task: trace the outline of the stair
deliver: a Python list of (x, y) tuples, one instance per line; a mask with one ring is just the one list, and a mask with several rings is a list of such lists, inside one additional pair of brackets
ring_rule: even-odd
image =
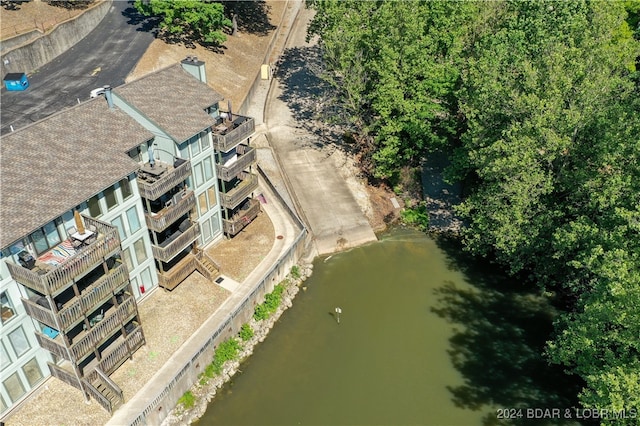
[(198, 265), (197, 268), (200, 273), (206, 278), (212, 281), (220, 275), (220, 273), (217, 267), (214, 263), (212, 259), (203, 252), (201, 251), (197, 253), (196, 257)]
[(105, 408), (108, 412), (112, 413), (124, 403), (123, 391), (103, 372), (100, 369), (96, 368), (87, 378), (86, 384), (92, 397)]

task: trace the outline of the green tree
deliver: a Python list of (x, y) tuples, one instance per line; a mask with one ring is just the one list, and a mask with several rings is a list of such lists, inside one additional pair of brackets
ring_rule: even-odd
[(216, 2), (193, 0), (135, 0), (134, 6), (143, 16), (155, 16), (160, 18), (159, 28), (171, 36), (184, 40), (193, 41), (203, 44), (219, 45), (225, 41), (226, 37), (222, 30), (229, 27), (233, 24), (224, 14), (224, 8), (222, 4)]

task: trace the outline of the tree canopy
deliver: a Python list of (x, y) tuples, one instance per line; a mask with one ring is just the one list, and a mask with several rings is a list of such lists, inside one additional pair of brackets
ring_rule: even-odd
[(159, 25), (160, 29), (173, 37), (203, 44), (219, 45), (227, 39), (222, 30), (231, 26), (232, 22), (224, 14), (224, 8), (222, 4), (217, 2), (196, 0), (182, 0), (178, 1), (168, 0), (135, 0), (134, 6), (143, 16), (155, 16), (160, 18)]
[(448, 153), (452, 164), (447, 173), (451, 180), (465, 182), (465, 197), (458, 211), (467, 224), (461, 235), (468, 251), (500, 262), (511, 273), (534, 280), (542, 289), (559, 293), (564, 308), (548, 344), (547, 358), (581, 377), (586, 385), (580, 397), (585, 407), (614, 410), (640, 408), (640, 122), (640, 81), (636, 67), (640, 54), (637, 1), (615, 2), (576, 0), (568, 2), (510, 1), (484, 2), (415, 1), (409, 2), (359, 2), (319, 0), (308, 2), (318, 11), (308, 31), (319, 35), (325, 61), (327, 81), (331, 82), (355, 132), (357, 148), (367, 153), (371, 174), (392, 180), (404, 164), (416, 164), (436, 150)]

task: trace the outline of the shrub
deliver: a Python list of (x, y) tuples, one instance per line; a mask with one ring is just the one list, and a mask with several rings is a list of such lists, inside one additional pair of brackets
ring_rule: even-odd
[(178, 404), (182, 404), (185, 409), (187, 409), (192, 408), (195, 404), (196, 399), (192, 392), (191, 391), (187, 391), (179, 398), (178, 403)]
[(273, 313), (276, 311), (280, 304), (282, 299), (282, 295), (284, 291), (284, 287), (282, 282), (274, 287), (273, 291), (265, 296), (265, 301), (261, 304), (257, 306), (254, 313), (254, 319), (258, 321), (266, 319)]
[(235, 338), (231, 338), (221, 343), (215, 351), (214, 356), (213, 362), (205, 369), (205, 375), (210, 367), (213, 373), (220, 374), (222, 370), (222, 367), (226, 361), (232, 360), (236, 358), (238, 353), (241, 348), (240, 344)]
[(254, 331), (250, 325), (246, 323), (241, 326), (241, 328), (239, 334), (239, 336), (243, 341), (247, 341), (251, 339), (254, 335)]
[(415, 207), (411, 208), (405, 208), (401, 213), (402, 220), (407, 224), (415, 226), (421, 230), (426, 231), (429, 225), (429, 216), (427, 211), (426, 204), (423, 202)]
[(293, 265), (291, 269), (291, 276), (295, 279), (297, 279), (301, 276), (299, 267), (297, 265)]

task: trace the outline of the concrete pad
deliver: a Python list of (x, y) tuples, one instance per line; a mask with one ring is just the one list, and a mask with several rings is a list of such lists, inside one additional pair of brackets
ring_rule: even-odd
[[(240, 283), (226, 276), (222, 275), (220, 277), (215, 280), (217, 284), (226, 289), (232, 292), (234, 292), (240, 285)], [(221, 281), (219, 280), (222, 279)]]

